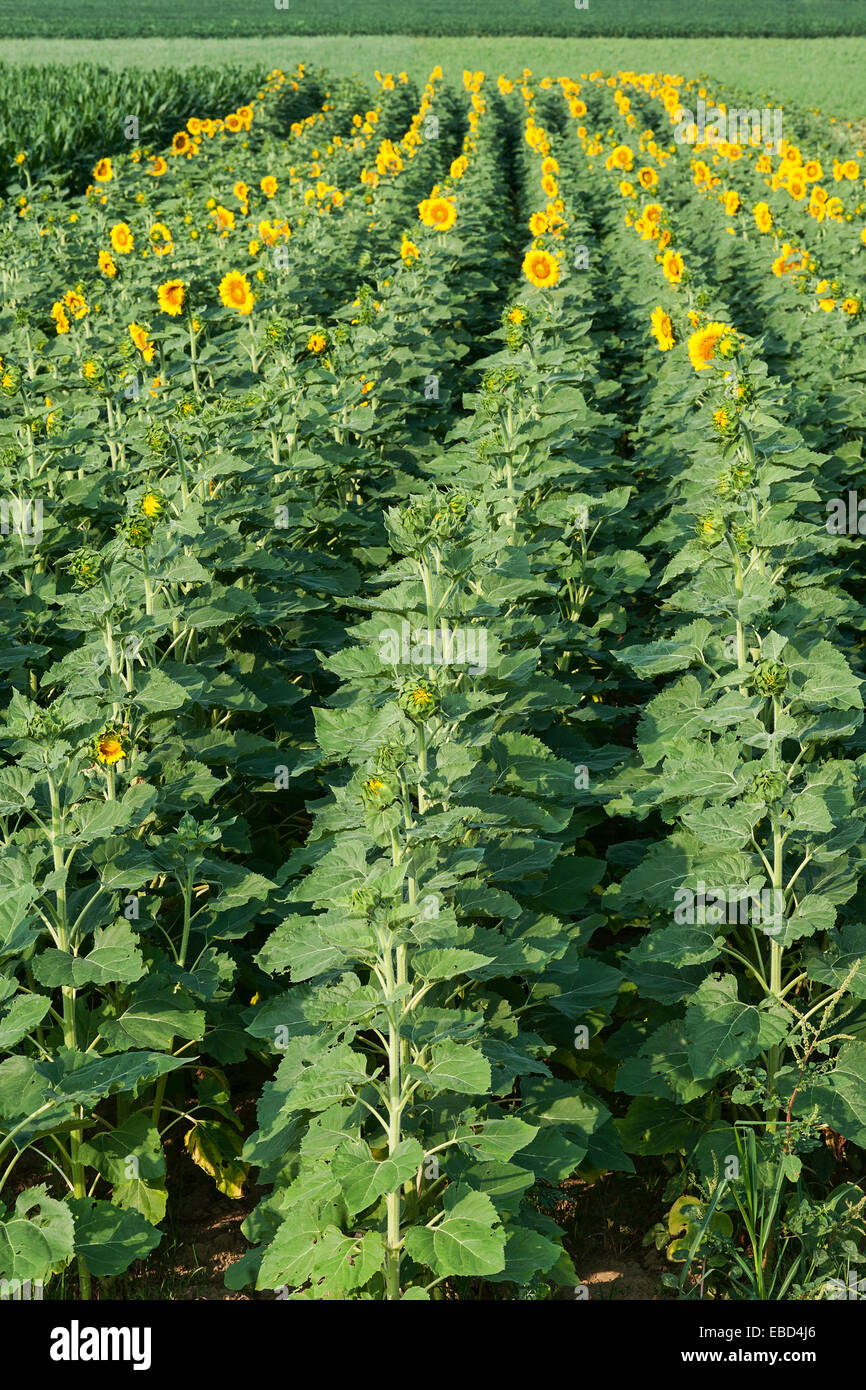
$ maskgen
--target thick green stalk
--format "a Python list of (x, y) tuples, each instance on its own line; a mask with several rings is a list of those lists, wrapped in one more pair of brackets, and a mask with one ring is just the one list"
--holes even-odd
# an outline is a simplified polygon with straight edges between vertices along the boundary
[[(773, 869), (774, 911), (777, 900), (783, 889), (783, 850), (784, 840), (778, 824), (775, 820), (773, 826), (774, 846)], [(770, 944), (770, 993), (776, 999), (782, 998), (782, 972), (783, 946), (779, 941), (772, 940)], [(775, 1080), (779, 1069), (780, 1057), (779, 1045), (775, 1044), (770, 1050), (768, 1062), (768, 1087), (771, 1095), (775, 1100)], [(768, 1125), (769, 1132), (774, 1132), (776, 1127), (775, 1114)]]
[[(66, 886), (60, 879), (65, 869), (63, 852), (58, 842), (62, 834), (63, 821), (58, 788), (53, 772), (48, 772), (48, 782), (51, 810), (51, 840), (54, 872), (58, 875), (58, 886), (56, 890), (58, 933), (58, 945), (61, 950), (68, 951), (73, 944), (69, 938)], [(74, 1196), (84, 1198), (87, 1194), (85, 1168), (79, 1157), (83, 1136), (83, 1130), (71, 1130), (69, 1153)], [(74, 1051), (77, 1046), (76, 1013), (76, 992), (73, 986), (62, 986), (64, 1047)], [(82, 1256), (77, 1260), (80, 1295), (83, 1300), (91, 1300), (91, 1276)], [(78, 1117), (83, 1119), (83, 1107), (77, 1107)]]
[[(185, 881), (181, 885), (184, 903), (184, 917), (181, 946), (177, 961), (181, 969), (185, 965), (191, 926), (191, 909), (193, 882), (193, 871), (188, 869)], [(152, 1116), (153, 1125), (158, 1130), (168, 1077), (168, 1073), (164, 1073), (157, 1081)], [(174, 1040), (172, 1036), (167, 1049), (171, 1055)]]
[[(402, 1089), (401, 1044), (399, 1017), (400, 1004), (398, 1000), (389, 1012), (388, 1057), (389, 1068), (388, 1133), (388, 1148), (389, 1156), (394, 1153), (401, 1141)], [(386, 1196), (387, 1224), (386, 1265), (386, 1287), (388, 1300), (398, 1300), (400, 1295), (402, 1189), (398, 1187)], [(405, 955), (405, 946), (398, 950), (398, 978), (399, 974), (399, 950)], [(393, 972), (389, 953), (389, 976)]]

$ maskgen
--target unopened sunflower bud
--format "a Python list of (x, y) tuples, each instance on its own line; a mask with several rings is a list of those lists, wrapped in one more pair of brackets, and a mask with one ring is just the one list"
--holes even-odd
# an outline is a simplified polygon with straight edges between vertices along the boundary
[(378, 890), (369, 886), (353, 890), (352, 899), (353, 910), (362, 915), (369, 915), (375, 911), (381, 900)]
[(367, 807), (373, 809), (383, 809), (394, 802), (398, 794), (397, 788), (391, 780), (385, 776), (374, 774), (363, 781), (361, 787), (362, 799)]
[(769, 805), (781, 799), (788, 787), (787, 779), (782, 772), (769, 770), (757, 773), (752, 784), (753, 791), (765, 804)]
[(784, 663), (773, 661), (763, 661), (758, 666), (753, 677), (755, 688), (764, 696), (775, 696), (784, 692), (788, 682), (788, 668)]
[(102, 562), (99, 553), (94, 550), (85, 548), (74, 552), (67, 561), (66, 567), (73, 576), (76, 586), (85, 589), (91, 588), (99, 582), (102, 571)]
[(697, 528), (697, 534), (700, 541), (709, 546), (717, 544), (724, 539), (725, 531), (724, 519), (714, 514), (707, 514), (698, 518)]
[(121, 533), (129, 547), (133, 549), (144, 550), (153, 538), (154, 527), (153, 522), (145, 516), (135, 516), (126, 521), (120, 529)]
[(398, 699), (399, 707), (413, 722), (422, 723), (436, 715), (440, 707), (439, 693), (431, 680), (415, 680), (405, 683)]

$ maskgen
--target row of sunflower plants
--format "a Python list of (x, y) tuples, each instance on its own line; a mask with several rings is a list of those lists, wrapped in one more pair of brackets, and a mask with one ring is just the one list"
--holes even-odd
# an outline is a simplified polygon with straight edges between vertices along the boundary
[[(329, 795), (315, 808), (312, 834), (280, 873), (289, 910), (257, 958), (264, 969), (292, 983), (251, 1017), (249, 1028), (284, 1055), (259, 1105), (259, 1129), (244, 1151), (274, 1188), (244, 1228), (256, 1247), (227, 1276), (233, 1288), (250, 1281), (293, 1298), (428, 1299), (448, 1282), (528, 1286), (541, 1274), (554, 1283), (574, 1281), (556, 1225), (538, 1207), (537, 1188), (564, 1180), (581, 1161), (628, 1166), (605, 1107), (544, 1057), (572, 1053), (585, 1012), (617, 991), (618, 972), (582, 959), (583, 937), (600, 923), (592, 914), (568, 925), (559, 915), (586, 908), (598, 871), (573, 856), (584, 783), (557, 745), (581, 696), (570, 689), (572, 654), (558, 682), (546, 669), (565, 634), (559, 605), (577, 598), (577, 563), (586, 567), (590, 533), (578, 542), (566, 497), (571, 479), (590, 470), (565, 460), (547, 476), (544, 463), (554, 435), (564, 444), (572, 400), (555, 399), (561, 361), (583, 369), (581, 330), (570, 339), (567, 308), (553, 316), (544, 292), (520, 276), (534, 304), (507, 306), (496, 334), (507, 343), (498, 358), (473, 363), (482, 391), (466, 398), (474, 413), (448, 439), (441, 460), (429, 446), (420, 466), (438, 481), (387, 512), (389, 551), (347, 647), (324, 662), (343, 682), (317, 714), (317, 745), (308, 758), (328, 767)], [(477, 256), (487, 199), (502, 196), (499, 147), (481, 136), (447, 208), (422, 204), (421, 217), (461, 235), (449, 254), (421, 236), (402, 276), (411, 291), (420, 272), (453, 286), (452, 255)], [(532, 521), (521, 514), (528, 501), (550, 513), (532, 565), (525, 564), (522, 543)], [(534, 405), (522, 418), (522, 397), (493, 375), (506, 362), (533, 382)], [(499, 446), (515, 453), (525, 476), (508, 482), (493, 461)], [(552, 612), (560, 629), (545, 651), (537, 638)], [(576, 548), (581, 557), (565, 580), (555, 571)], [(591, 499), (612, 515), (624, 499)]]
[[(608, 1045), (622, 1059), (616, 1086), (635, 1097), (619, 1129), (628, 1150), (646, 1156), (682, 1151), (686, 1162), (670, 1182), (672, 1256), (686, 1266), (700, 1253), (714, 1290), (740, 1278), (750, 1297), (816, 1296), (853, 1259), (862, 1229), (862, 1192), (848, 1182), (826, 1191), (833, 1163), (824, 1141), (828, 1132), (863, 1145), (862, 943), (858, 938), (861, 708), (856, 608), (841, 583), (840, 540), (827, 534), (819, 510), (823, 456), (810, 450), (785, 418), (786, 392), (767, 373), (755, 347), (729, 326), (728, 310), (709, 286), (685, 277), (667, 293), (688, 299), (691, 322), (681, 309), (659, 310), (654, 333), (665, 355), (662, 375), (646, 396), (634, 448), (648, 454), (672, 500), (668, 516), (650, 530), (644, 543), (671, 556), (659, 578), (667, 610), (692, 619), (657, 641), (628, 648), (622, 655), (644, 679), (683, 672), (648, 703), (636, 735), (641, 764), (614, 779), (609, 811), (655, 825), (655, 837), (627, 848), (633, 865), (606, 897), (611, 910), (649, 929), (624, 960), (641, 1005)], [(755, 1266), (743, 1268), (734, 1232), (746, 1209), (743, 1184), (751, 1172), (751, 1191), (776, 1191), (772, 1213)], [(633, 252), (619, 235), (622, 273), (637, 283)], [(696, 269), (700, 255), (689, 245), (684, 262)]]
[[(9, 1235), (4, 1277), (45, 1281), (77, 1260), (79, 1292), (89, 1297), (92, 1278), (112, 1278), (156, 1247), (166, 1203), (164, 1137), (182, 1124), (187, 1148), (228, 1195), (237, 1196), (246, 1173), (222, 1064), (242, 1060), (250, 1046), (233, 992), (251, 916), (273, 885), (254, 869), (250, 824), (237, 810), (245, 779), (281, 757), (267, 724), (302, 698), (274, 656), (272, 628), (289, 614), (310, 614), (351, 583), (351, 567), (308, 551), (301, 564), (269, 562), (249, 539), (248, 506), (235, 484), (261, 456), (253, 420), (236, 430), (237, 453), (222, 448), (226, 410), (250, 392), (224, 352), (212, 379), (185, 389), (182, 372), (163, 394), (130, 392), (115, 335), (123, 332), (128, 307), (124, 297), (92, 319), (82, 295), (82, 345), (66, 332), (44, 339), (42, 323), (11, 305), (4, 326), (22, 367), (4, 362), (4, 389), (13, 413), (4, 433), (4, 465), (11, 481), (24, 478), (39, 528), (15, 527), (2, 559), (17, 601), (5, 605), (9, 643), (4, 730), (4, 869), (10, 890), (4, 923), (3, 1094), (2, 1185), (15, 1181), (17, 1164), (35, 1155), (54, 1171), (70, 1199), (61, 1201), (42, 1184), (19, 1194), (3, 1225)], [(165, 1087), (167, 1075), (187, 1066), (181, 1110)], [(179, 347), (160, 341), (160, 359), (174, 362)], [(90, 247), (101, 236), (99, 215), (89, 218)]]
[[(809, 445), (828, 455), (821, 472), (826, 480), (823, 492), (828, 527), (839, 533), (852, 530), (847, 512), (857, 508), (856, 484), (863, 447), (863, 430), (859, 402), (865, 328), (860, 315), (860, 298), (850, 294), (841, 303), (826, 280), (814, 286), (819, 294), (810, 302), (804, 295), (807, 277), (795, 274), (795, 259), (778, 256), (769, 275), (761, 250), (762, 234), (768, 229), (755, 205), (758, 234), (740, 220), (747, 207), (736, 193), (734, 211), (728, 204), (725, 218), (713, 214), (712, 202), (695, 202), (695, 187), (712, 196), (714, 178), (698, 177), (698, 165), (708, 172), (702, 160), (688, 159), (695, 178), (676, 179), (676, 164), (664, 167), (657, 175), (665, 186), (664, 231), (651, 221), (652, 204), (641, 209), (636, 186), (645, 169), (635, 178), (629, 173), (620, 185), (636, 230), (657, 236), (660, 251), (681, 225), (687, 232), (705, 281), (725, 284), (732, 320), (752, 335), (763, 335), (763, 355), (770, 373), (788, 386), (787, 416)], [(684, 263), (671, 243), (662, 264), (670, 284), (689, 286), (695, 268), (690, 254)], [(732, 160), (738, 150), (743, 157), (732, 166), (739, 169), (752, 152), (746, 147), (726, 144), (715, 158)], [(786, 145), (786, 160), (800, 152)]]

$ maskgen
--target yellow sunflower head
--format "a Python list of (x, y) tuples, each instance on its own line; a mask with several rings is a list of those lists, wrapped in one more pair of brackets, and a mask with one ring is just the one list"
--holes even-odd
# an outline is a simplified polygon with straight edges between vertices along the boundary
[(159, 286), (157, 291), (159, 307), (163, 313), (175, 317), (181, 314), (185, 298), (185, 285), (181, 279), (172, 279)]
[(548, 252), (534, 247), (525, 256), (522, 268), (527, 279), (537, 288), (549, 288), (554, 286), (559, 282), (561, 273), (560, 264), (557, 258)]
[(240, 315), (249, 315), (252, 311), (255, 301), (252, 289), (246, 275), (238, 271), (230, 271), (222, 279), (219, 286), (219, 293), (221, 301), (225, 307), (233, 309)]

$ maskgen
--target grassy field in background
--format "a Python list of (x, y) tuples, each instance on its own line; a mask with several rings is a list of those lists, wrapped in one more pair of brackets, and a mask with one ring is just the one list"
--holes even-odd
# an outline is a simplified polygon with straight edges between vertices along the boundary
[(355, 72), (369, 76), (375, 68), (397, 72), (403, 68), (423, 79), (437, 61), (452, 75), (469, 66), (494, 73), (518, 71), (525, 64), (537, 72), (572, 75), (595, 68), (677, 71), (687, 75), (707, 73), (721, 83), (757, 98), (765, 94), (778, 102), (801, 102), (850, 119), (866, 114), (866, 38), (802, 40), (694, 39), (595, 39), (584, 42), (552, 38), (418, 38), (399, 36), (344, 36), (290, 39), (156, 40), (78, 41), (0, 40), (0, 60), (31, 63), (95, 61), (113, 68), (239, 62), (288, 68), (300, 61), (326, 68), (337, 75)]
[(696, 4), (691, 0), (658, 0), (642, 7), (636, 0), (591, 0), (585, 9), (575, 9), (574, 0), (407, 0), (285, 0), (285, 8), (277, 8), (274, 0), (153, 0), (139, 4), (132, 0), (0, 0), (0, 33), (8, 36), (83, 37), (181, 36), (371, 34), (465, 35), (472, 34), (566, 36), (666, 36), (735, 35), (792, 36), (866, 34), (866, 0), (726, 0), (723, 5)]

